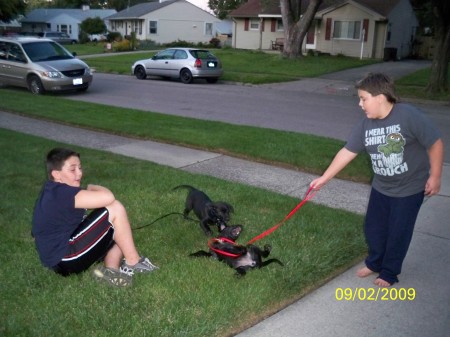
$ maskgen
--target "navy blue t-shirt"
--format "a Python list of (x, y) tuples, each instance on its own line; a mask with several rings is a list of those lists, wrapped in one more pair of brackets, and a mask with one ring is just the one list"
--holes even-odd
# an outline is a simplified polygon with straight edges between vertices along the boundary
[(69, 244), (69, 239), (85, 216), (86, 210), (75, 208), (75, 195), (82, 189), (78, 187), (73, 187), (65, 184), (47, 180), (37, 200), (35, 205), (32, 223), (32, 232), (40, 259), (43, 265), (50, 268), (58, 264), (65, 255), (68, 250)]

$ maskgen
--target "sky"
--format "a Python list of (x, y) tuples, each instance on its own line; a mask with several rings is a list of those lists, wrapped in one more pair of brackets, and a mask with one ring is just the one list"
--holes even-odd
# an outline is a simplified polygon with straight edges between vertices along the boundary
[(210, 12), (211, 12), (208, 6), (208, 0), (186, 0), (189, 2), (201, 8)]

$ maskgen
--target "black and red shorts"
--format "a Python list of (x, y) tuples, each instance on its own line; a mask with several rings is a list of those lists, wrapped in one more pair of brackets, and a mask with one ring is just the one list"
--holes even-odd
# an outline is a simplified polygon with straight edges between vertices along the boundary
[(52, 269), (61, 275), (67, 275), (75, 273), (79, 273), (87, 269), (94, 263), (103, 259), (106, 254), (114, 244), (114, 227), (109, 221), (109, 211), (105, 208), (100, 208), (92, 211), (83, 221), (72, 235), (69, 241), (69, 251), (58, 264)]

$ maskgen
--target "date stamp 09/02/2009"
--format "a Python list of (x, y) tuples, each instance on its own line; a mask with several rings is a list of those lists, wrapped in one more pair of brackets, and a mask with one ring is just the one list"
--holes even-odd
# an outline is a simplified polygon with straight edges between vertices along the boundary
[(412, 288), (360, 288), (336, 288), (335, 297), (337, 301), (413, 301), (416, 296), (416, 290)]

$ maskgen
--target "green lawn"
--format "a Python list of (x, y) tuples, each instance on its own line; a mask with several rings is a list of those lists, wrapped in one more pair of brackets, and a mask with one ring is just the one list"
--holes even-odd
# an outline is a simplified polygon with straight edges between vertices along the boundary
[[(450, 91), (438, 94), (430, 94), (425, 90), (427, 86), (430, 75), (430, 69), (426, 68), (404, 77), (396, 81), (396, 85), (398, 93), (402, 98), (418, 99), (433, 100), (435, 101), (450, 102)], [(450, 67), (449, 65), (448, 74), (447, 78), (450, 78)]]
[[(280, 259), (286, 266), (271, 265), (239, 279), (230, 268), (214, 260), (188, 258), (189, 254), (206, 247), (206, 238), (196, 223), (186, 221), (180, 216), (171, 216), (135, 233), (136, 243), (141, 253), (150, 257), (161, 269), (149, 275), (136, 275), (132, 289), (115, 289), (95, 282), (89, 273), (63, 278), (44, 269), (39, 263), (30, 234), (30, 224), (34, 202), (45, 178), (43, 161), (45, 153), (52, 147), (65, 144), (0, 129), (1, 180), (0, 229), (2, 259), (0, 297), (0, 336), (75, 336), (143, 336), (172, 337), (227, 336), (237, 333), (298, 299), (361, 259), (366, 250), (362, 230), (362, 216), (321, 206), (309, 201), (287, 222), (276, 231), (256, 244), (261, 245), (269, 243), (273, 246), (272, 256)], [(60, 95), (34, 96), (23, 90), (0, 88), (0, 109), (124, 135), (205, 149), (318, 174), (323, 171), (343, 143), (336, 140), (282, 131), (240, 126), (165, 115), (80, 102), (76, 104)], [(235, 208), (232, 223), (246, 226), (239, 242), (245, 242), (278, 223), (300, 200), (261, 189), (195, 174), (99, 151), (73, 147), (82, 153), (85, 184), (92, 182), (110, 187), (127, 208), (133, 227), (144, 225), (167, 213), (182, 211), (185, 195), (183, 191), (171, 191), (173, 187), (182, 184), (191, 184), (207, 192), (213, 199), (229, 201)], [(228, 74), (224, 79), (254, 83), (274, 82), (313, 76), (362, 64), (358, 60), (338, 57), (310, 57), (299, 60), (286, 60), (275, 54), (226, 50), (216, 50)], [(142, 58), (145, 54), (121, 55), (86, 60), (98, 71), (128, 72), (133, 59)], [(360, 155), (342, 174), (342, 178), (368, 182), (371, 176), (368, 158)], [(425, 70), (412, 84), (422, 86), (427, 75)], [(92, 54), (93, 50), (85, 49), (81, 54)], [(407, 79), (400, 86), (412, 86)], [(263, 141), (269, 137), (273, 140), (270, 145)]]
[[(296, 60), (285, 59), (278, 53), (258, 51), (238, 50), (226, 48), (211, 50), (223, 61), (224, 71), (223, 80), (254, 84), (273, 83), (295, 80), (305, 77), (314, 77), (333, 72), (379, 62), (380, 60), (367, 59), (361, 60), (354, 58), (339, 56), (309, 56)], [(402, 98), (407, 98), (443, 101), (450, 101), (450, 92), (433, 95), (425, 91), (430, 75), (430, 69), (426, 68), (396, 81), (397, 90)], [(151, 57), (156, 51), (141, 52), (134, 54), (117, 54), (113, 56), (86, 59), (89, 65), (101, 72), (109, 72), (123, 74), (130, 74), (130, 67), (132, 63), (139, 59)], [(99, 44), (74, 45), (68, 48), (72, 51), (76, 51), (78, 55), (104, 54), (104, 44)], [(448, 75), (450, 79), (450, 66)]]
[[(136, 275), (132, 289), (117, 289), (96, 282), (89, 273), (64, 278), (47, 270), (40, 265), (30, 233), (33, 205), (45, 178), (43, 161), (45, 153), (53, 147), (65, 144), (0, 129), (0, 154), (3, 160), (0, 167), (2, 198), (0, 205), (0, 250), (2, 258), (0, 297), (0, 336), (34, 336), (56, 337), (71, 336), (146, 336), (169, 337), (228, 336), (249, 326), (304, 295), (360, 260), (366, 249), (362, 233), (362, 216), (321, 206), (308, 202), (291, 218), (276, 231), (255, 243), (261, 246), (269, 242), (273, 248), (271, 255), (284, 262), (284, 267), (275, 264), (250, 272), (243, 278), (237, 278), (232, 269), (217, 261), (203, 258), (189, 258), (189, 254), (201, 249), (207, 249), (207, 240), (197, 223), (185, 220), (180, 216), (170, 216), (148, 227), (134, 232), (137, 246), (142, 254), (149, 256), (161, 269), (148, 275)], [(300, 200), (260, 189), (182, 171), (100, 151), (72, 147), (81, 152), (85, 184), (93, 182), (110, 187), (127, 208), (133, 227), (145, 225), (164, 214), (183, 211), (186, 191), (171, 191), (174, 186), (188, 183), (204, 190), (215, 200), (226, 200), (236, 208), (231, 223), (244, 225), (244, 231), (239, 242), (244, 243), (281, 221), (297, 204)]]
[[(309, 56), (295, 60), (284, 58), (278, 53), (270, 53), (259, 51), (238, 50), (230, 49), (216, 49), (211, 51), (219, 57), (223, 64), (224, 74), (220, 80), (248, 83), (251, 84), (259, 84), (281, 82), (296, 80), (306, 77), (315, 77), (320, 75), (345, 69), (362, 66), (379, 62), (375, 60), (361, 60), (347, 57), (317, 56)], [(149, 58), (155, 54), (155, 50), (147, 53), (119, 54), (113, 56), (84, 59), (88, 64), (100, 72), (109, 72), (121, 74), (131, 74), (131, 66), (136, 60)]]
[[(153, 140), (226, 154), (237, 157), (299, 170), (311, 173), (320, 174), (324, 171), (344, 142), (329, 138), (292, 132), (229, 124), (220, 122), (208, 121), (162, 114), (115, 107), (105, 107), (104, 105), (84, 102), (77, 102), (74, 110), (74, 102), (59, 95), (34, 96), (23, 90), (2, 89), (0, 93), (0, 109), (25, 114), (32, 116), (89, 128), (93, 128), (121, 135)], [(338, 177), (368, 183), (372, 176), (369, 157), (365, 155), (360, 155)]]

